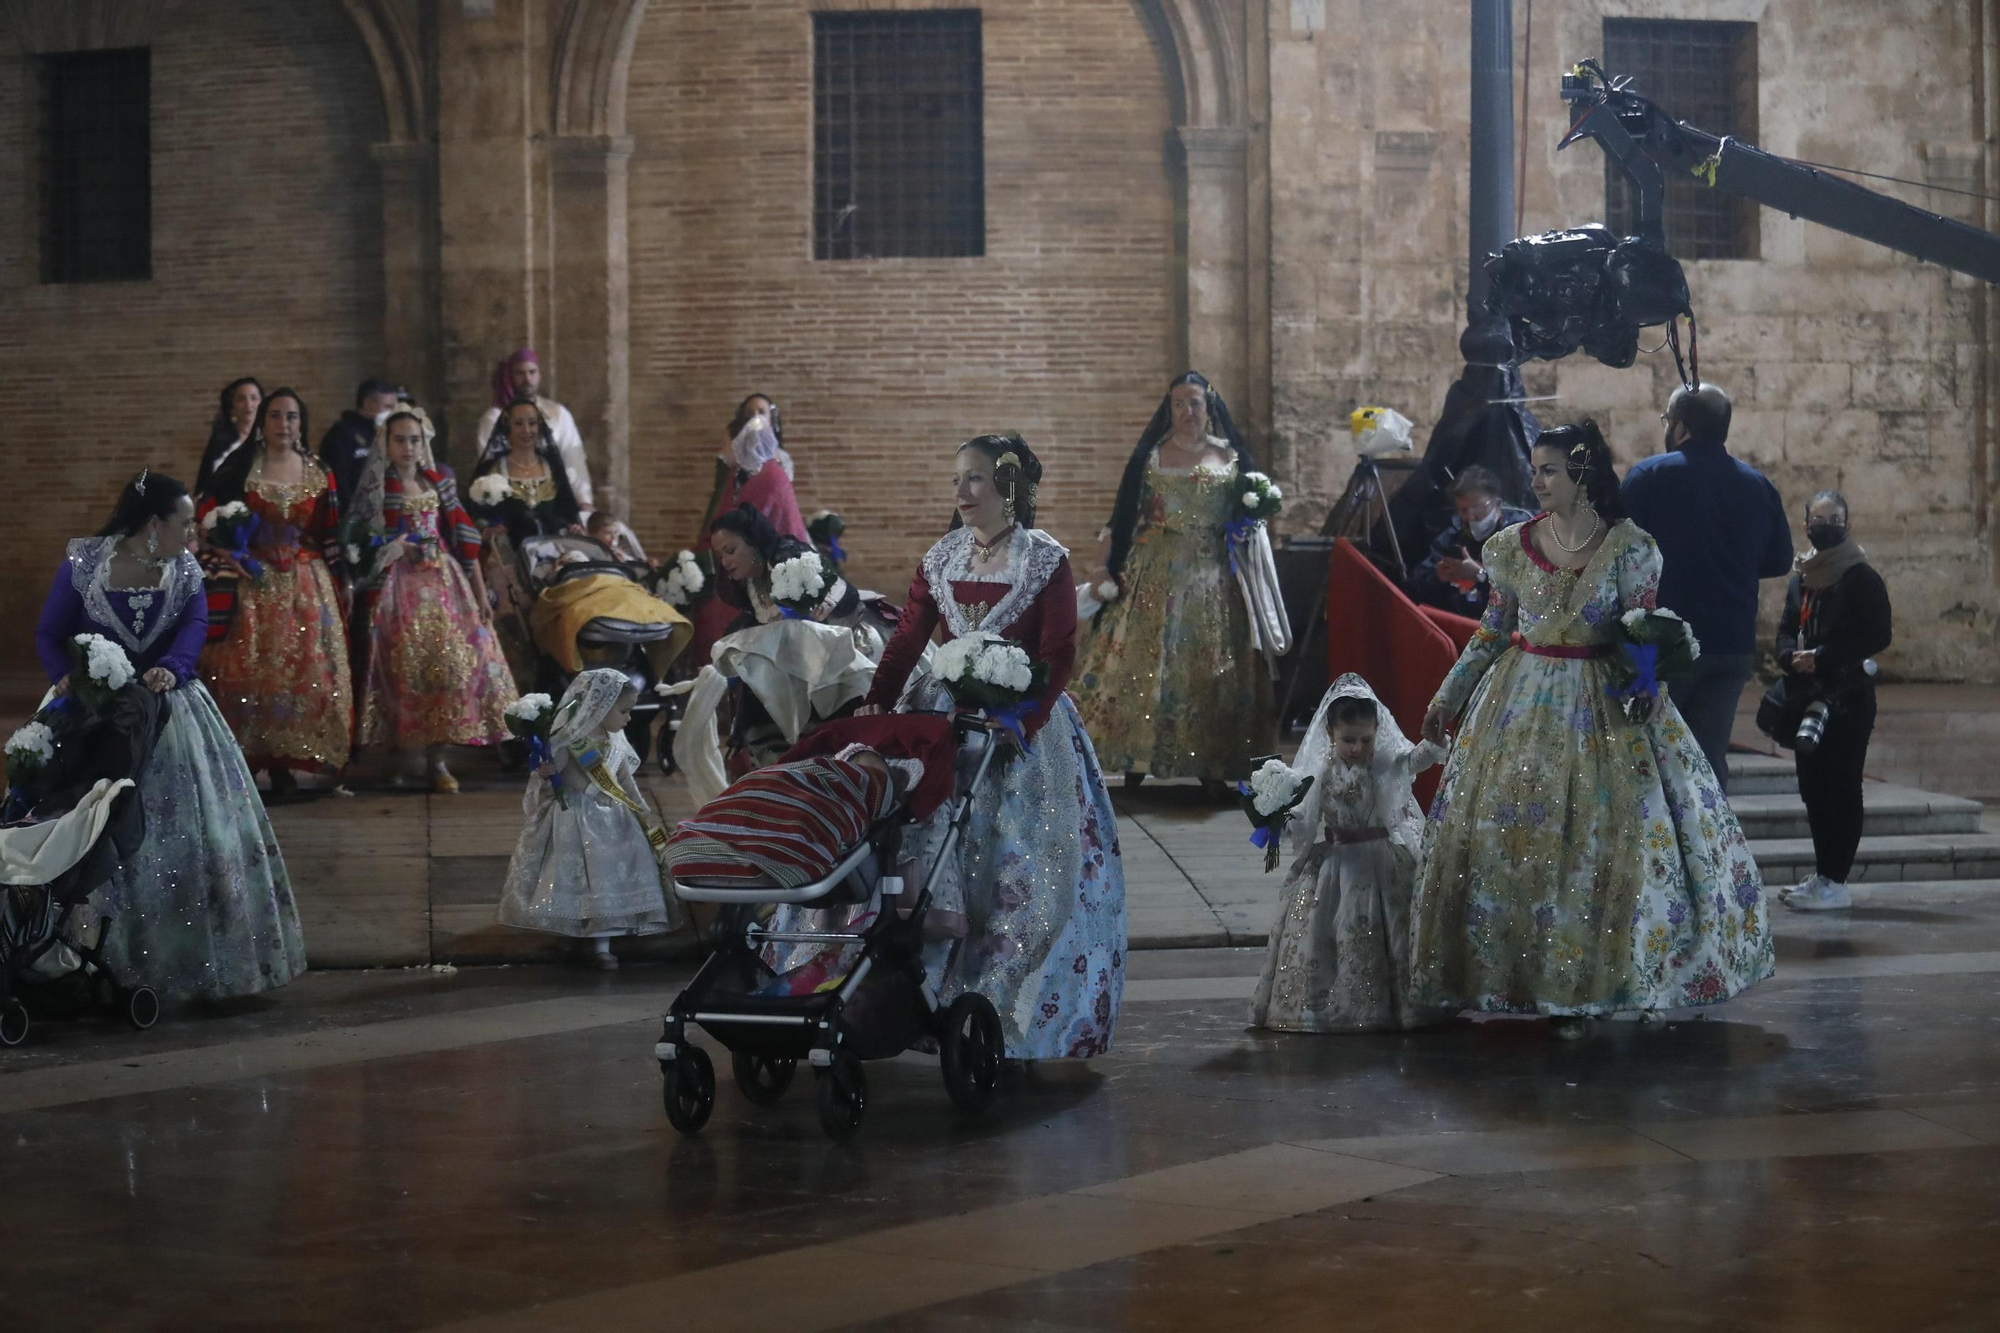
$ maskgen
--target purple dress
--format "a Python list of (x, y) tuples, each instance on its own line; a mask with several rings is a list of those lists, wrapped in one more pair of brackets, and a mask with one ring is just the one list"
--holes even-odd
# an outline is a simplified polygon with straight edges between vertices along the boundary
[(35, 636), (38, 656), (52, 683), (69, 672), (68, 643), (76, 634), (97, 633), (120, 644), (139, 673), (162, 666), (179, 682), (166, 696), (168, 720), (138, 783), (146, 824), (145, 844), (105, 891), (111, 921), (104, 944), (107, 961), (126, 984), (148, 985), (167, 998), (224, 998), (282, 986), (306, 967), (291, 886), (276, 837), (236, 740), (197, 673), (196, 663), (206, 637), (207, 611), (200, 566), (188, 553), (167, 567), (157, 588), (121, 589), (108, 586), (114, 538), (73, 540), (50, 588)]

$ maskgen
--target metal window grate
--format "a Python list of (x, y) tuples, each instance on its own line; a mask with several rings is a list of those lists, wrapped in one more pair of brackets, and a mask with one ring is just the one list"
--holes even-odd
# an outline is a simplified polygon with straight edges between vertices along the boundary
[[(1732, 135), (1754, 142), (1758, 133), (1757, 29), (1755, 23), (1677, 20), (1605, 19), (1604, 24), (1604, 65), (1609, 74), (1632, 76), (1634, 87), (1678, 120), (1718, 136)], [(1722, 194), (1688, 177), (1669, 170), (1664, 198), (1665, 230), (1669, 250), (1683, 258), (1755, 258), (1758, 253), (1758, 207), (1754, 202)], [(1627, 234), (1635, 228), (1635, 204), (1628, 183), (1606, 159), (1606, 222), (1618, 234)]]
[(150, 52), (144, 48), (61, 53), (39, 57), (40, 103), (40, 218), (41, 280), (47, 284), (150, 279), (151, 275), (150, 150)]
[(985, 253), (982, 33), (979, 10), (876, 11), (814, 13), (814, 255), (823, 260), (905, 257), (969, 257)]

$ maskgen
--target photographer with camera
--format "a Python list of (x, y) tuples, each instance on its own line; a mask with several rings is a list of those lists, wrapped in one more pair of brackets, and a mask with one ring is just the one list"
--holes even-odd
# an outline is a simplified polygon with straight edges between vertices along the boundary
[(1812, 550), (1801, 556), (1790, 584), (1776, 640), (1776, 655), (1785, 675), (1760, 708), (1760, 726), (1794, 749), (1799, 789), (1808, 811), (1817, 872), (1780, 896), (1788, 906), (1801, 910), (1838, 910), (1852, 906), (1847, 883), (1863, 827), (1863, 769), (1877, 711), (1872, 657), (1889, 646), (1892, 634), (1891, 607), (1885, 584), (1862, 548), (1848, 537), (1848, 503), (1838, 491), (1824, 489), (1813, 496), (1806, 509), (1806, 531)]

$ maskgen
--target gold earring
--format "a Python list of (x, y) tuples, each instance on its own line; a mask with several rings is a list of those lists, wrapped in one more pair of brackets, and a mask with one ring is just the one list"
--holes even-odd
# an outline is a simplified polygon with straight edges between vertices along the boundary
[(1013, 524), (1015, 519), (1014, 488), (1010, 487), (1003, 497), (1003, 520), (1008, 524)]

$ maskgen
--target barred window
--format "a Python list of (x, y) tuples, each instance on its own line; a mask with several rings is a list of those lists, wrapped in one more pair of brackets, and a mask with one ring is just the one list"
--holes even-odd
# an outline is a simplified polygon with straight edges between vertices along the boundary
[(985, 253), (982, 36), (980, 10), (815, 12), (814, 26), (814, 255), (820, 260), (979, 256)]
[(150, 147), (150, 52), (144, 48), (61, 53), (37, 57), (40, 90), (39, 157), (40, 270), (43, 283), (74, 283), (147, 279), (151, 277)]
[[(1604, 69), (1613, 76), (1630, 75), (1635, 90), (1661, 106), (1672, 118), (1717, 136), (1734, 136), (1754, 143), (1758, 134), (1758, 75), (1757, 30), (1755, 23), (1686, 20), (1606, 19), (1604, 23)], [(1759, 252), (1759, 206), (1752, 201), (1721, 193), (1678, 171), (1668, 171), (1664, 196), (1665, 235), (1669, 250), (1680, 258), (1756, 258)], [(1606, 223), (1618, 234), (1630, 234), (1636, 227), (1636, 199), (1627, 181), (1606, 157)]]

